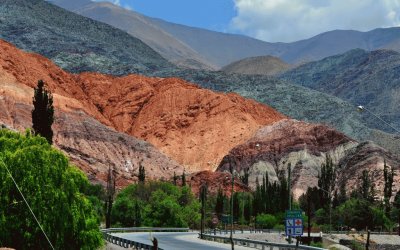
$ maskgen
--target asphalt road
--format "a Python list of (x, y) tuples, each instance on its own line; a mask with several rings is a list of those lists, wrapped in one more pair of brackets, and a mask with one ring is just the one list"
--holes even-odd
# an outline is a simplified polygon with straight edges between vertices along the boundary
[[(177, 250), (181, 249), (190, 250), (205, 250), (203, 249), (212, 250), (216, 250), (231, 249), (231, 246), (228, 244), (218, 243), (204, 240), (200, 240), (197, 233), (187, 232), (189, 233), (181, 232), (155, 232), (151, 235), (157, 239), (160, 248), (167, 250)], [(146, 233), (138, 232), (140, 233), (120, 233), (114, 234), (120, 237), (138, 242), (149, 244), (152, 244), (149, 238), (150, 236), (148, 232)], [(235, 249), (240, 250), (250, 249), (245, 247), (235, 245)]]

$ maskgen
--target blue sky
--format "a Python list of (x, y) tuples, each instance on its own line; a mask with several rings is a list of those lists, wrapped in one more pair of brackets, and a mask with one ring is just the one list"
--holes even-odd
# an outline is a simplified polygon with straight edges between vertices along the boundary
[(157, 0), (120, 0), (120, 5), (124, 6), (128, 6), (138, 12), (148, 16), (155, 17), (176, 23), (197, 27), (220, 31), (225, 31), (228, 29), (230, 22), (235, 15), (234, 2), (230, 0)]
[(160, 18), (171, 22), (218, 31), (248, 35), (252, 37), (271, 42), (290, 42), (308, 38), (324, 32), (337, 29), (367, 31), (377, 28), (394, 27), (400, 27), (400, 0), (107, 0), (123, 7), (132, 9), (148, 16)]

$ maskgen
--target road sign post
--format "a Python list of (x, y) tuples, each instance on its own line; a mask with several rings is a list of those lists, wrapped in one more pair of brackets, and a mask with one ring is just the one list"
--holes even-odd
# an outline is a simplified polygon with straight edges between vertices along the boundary
[(285, 222), (285, 230), (286, 236), (290, 236), (288, 237), (295, 236), (302, 236), (303, 234), (303, 226), (302, 211), (300, 210), (288, 210), (286, 211)]

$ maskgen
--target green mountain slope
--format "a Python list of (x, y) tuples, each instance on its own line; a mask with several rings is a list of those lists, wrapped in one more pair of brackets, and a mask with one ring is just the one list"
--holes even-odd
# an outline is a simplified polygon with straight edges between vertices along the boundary
[[(355, 105), (363, 105), (400, 130), (400, 53), (388, 50), (380, 50), (369, 52), (359, 49), (350, 51), (345, 54), (329, 57), (319, 61), (306, 64), (284, 73), (281, 77), (294, 83), (326, 93), (343, 99)], [(364, 116), (364, 121), (371, 126), (380, 129), (393, 133), (395, 131), (367, 113)]]
[(25, 50), (37, 52), (51, 59), (64, 69), (74, 72), (91, 71), (98, 71), (113, 74), (123, 74), (127, 72), (138, 72), (145, 73), (173, 66), (149, 47), (139, 40), (122, 31), (105, 24), (75, 14), (42, 0), (1, 0), (0, 5), (0, 38), (10, 42)]

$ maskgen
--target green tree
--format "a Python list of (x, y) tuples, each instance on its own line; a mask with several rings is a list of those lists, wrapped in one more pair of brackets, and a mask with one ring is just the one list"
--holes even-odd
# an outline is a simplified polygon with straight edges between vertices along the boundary
[(146, 176), (145, 171), (145, 169), (143, 165), (142, 166), (142, 162), (140, 162), (139, 165), (139, 171), (138, 178), (140, 183), (144, 183), (145, 181)]
[(205, 183), (203, 183), (200, 188), (200, 195), (201, 209), (201, 237), (203, 237), (204, 230), (205, 216), (205, 209), (207, 198), (207, 184)]
[(178, 177), (175, 172), (174, 170), (173, 183), (176, 187), (177, 183)]
[(322, 189), (320, 193), (321, 201), (321, 206), (326, 208), (330, 205), (331, 199), (331, 193), (334, 189), (335, 185), (336, 173), (335, 166), (334, 166), (332, 158), (328, 155), (327, 154), (325, 161), (326, 162), (321, 165), (321, 174), (319, 175), (318, 182), (318, 186), (321, 190)]
[(338, 201), (339, 205), (344, 203), (344, 201), (345, 203), (347, 199), (346, 190), (346, 182), (344, 181), (343, 180), (339, 188)]
[(39, 80), (37, 86), (34, 90), (33, 104), (34, 108), (32, 111), (32, 118), (33, 130), (35, 134), (43, 136), (47, 140), (49, 144), (52, 144), (53, 132), (51, 127), (54, 121), (54, 114), (53, 99), (52, 95), (49, 91), (45, 89), (43, 80)]
[(145, 183), (132, 184), (121, 191), (116, 198), (112, 213), (112, 219), (113, 225), (119, 226), (119, 225), (128, 227), (137, 225), (144, 226), (167, 227), (198, 227), (200, 220), (200, 203), (194, 197), (189, 187), (178, 187), (168, 182), (159, 182), (149, 181)]
[(182, 179), (182, 187), (185, 186), (186, 186), (186, 178), (185, 171), (183, 171), (181, 179)]
[[(55, 249), (97, 249), (103, 242), (99, 227), (98, 220), (91, 203), (83, 193), (90, 185), (85, 175), (75, 167), (69, 165), (68, 159), (60, 152), (50, 146), (43, 137), (29, 136), (29, 132), (25, 136), (5, 130), (0, 130), (0, 244), (19, 249), (51, 249), (44, 235), (32, 215), (11, 178), (13, 176), (22, 193), (48, 236)], [(10, 171), (11, 177), (7, 170)]]
[(359, 190), (361, 198), (366, 200), (370, 202), (374, 202), (376, 193), (375, 186), (369, 174), (369, 171), (365, 169), (365, 170), (362, 171), (362, 174), (360, 178), (361, 180), (361, 185)]
[(111, 226), (111, 215), (114, 199), (115, 192), (116, 188), (116, 183), (115, 172), (110, 166), (108, 170), (107, 181), (106, 198), (105, 202), (106, 212), (106, 228), (110, 228)]
[(390, 214), (390, 199), (392, 195), (392, 191), (394, 176), (394, 169), (388, 167), (385, 159), (384, 164), (384, 200), (385, 212), (387, 216)]
[(218, 190), (216, 201), (215, 208), (215, 212), (219, 218), (220, 218), (223, 213), (224, 209), (224, 202), (225, 196), (221, 187)]

